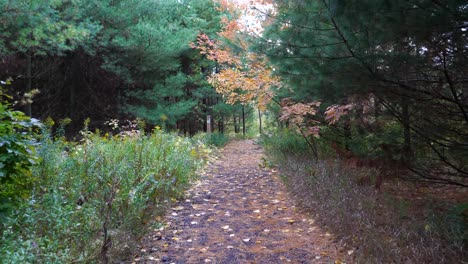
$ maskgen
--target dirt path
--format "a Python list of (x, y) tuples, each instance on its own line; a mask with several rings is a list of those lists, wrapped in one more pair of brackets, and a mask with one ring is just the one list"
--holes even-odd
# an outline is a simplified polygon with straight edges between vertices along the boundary
[(155, 231), (144, 239), (141, 255), (135, 259), (135, 263), (334, 263), (340, 254), (332, 242), (332, 237), (315, 226), (312, 218), (296, 209), (274, 171), (259, 169), (262, 150), (250, 140), (232, 142), (225, 147), (219, 158), (211, 164), (199, 183), (190, 190), (186, 200), (179, 203), (168, 212), (165, 227)]

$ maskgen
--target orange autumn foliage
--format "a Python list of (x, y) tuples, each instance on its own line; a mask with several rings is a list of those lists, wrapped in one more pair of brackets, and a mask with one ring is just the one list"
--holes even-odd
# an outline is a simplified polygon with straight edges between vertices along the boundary
[(235, 52), (222, 42), (211, 39), (205, 34), (200, 34), (197, 38), (197, 43), (192, 43), (191, 47), (197, 49), (210, 60), (217, 62), (221, 68), (218, 73), (215, 73), (208, 77), (210, 83), (214, 86), (217, 92), (225, 96), (227, 103), (233, 104), (237, 102), (244, 104), (255, 102), (262, 111), (274, 96), (273, 87), (280, 87), (281, 83), (279, 79), (272, 74), (273, 70), (267, 65), (266, 57), (249, 52), (249, 45), (238, 31), (240, 28), (236, 21), (230, 21), (219, 35), (225, 39), (229, 39), (230, 43), (234, 43), (242, 52)]
[(315, 118), (321, 103), (316, 101), (308, 103), (297, 103), (288, 98), (283, 99), (281, 103), (282, 109), (281, 115), (279, 119), (281, 121), (288, 121), (290, 126), (298, 130), (306, 136), (310, 136), (319, 137), (320, 129), (318, 126), (319, 122)]

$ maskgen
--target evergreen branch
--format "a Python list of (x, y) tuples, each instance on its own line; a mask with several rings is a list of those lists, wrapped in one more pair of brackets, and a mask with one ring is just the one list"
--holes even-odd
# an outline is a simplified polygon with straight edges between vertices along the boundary
[(270, 55), (270, 57), (275, 58), (295, 59), (319, 59), (336, 60), (353, 58), (353, 56), (334, 57), (318, 56), (282, 56), (276, 55), (278, 56)]
[(287, 45), (293, 47), (303, 49), (317, 48), (322, 47), (334, 46), (344, 44), (343, 42), (329, 43), (319, 44), (317, 45), (305, 46), (293, 44), (288, 42)]
[(447, 69), (446, 64), (446, 56), (444, 51), (443, 56), (443, 66), (444, 70), (443, 71), (450, 88), (450, 90), (454, 99), (455, 103), (457, 104), (464, 116), (466, 122), (467, 121), (468, 123), (468, 115), (460, 101), (456, 91), (455, 92), (454, 86)]
[[(463, 169), (458, 167), (447, 159), (443, 154), (438, 151), (432, 143), (436, 143), (437, 145), (444, 146), (444, 144), (438, 141), (428, 137), (427, 135), (421, 132), (418, 128), (413, 125), (409, 128), (424, 139), (429, 147), (435, 152), (441, 161), (442, 161), (450, 167), (461, 174), (468, 175), (468, 172), (463, 170)], [(380, 101), (385, 108), (401, 123), (403, 122), (403, 121), (399, 115), (397, 114), (397, 110), (396, 110), (387, 103), (383, 99), (379, 98)], [(455, 184), (457, 182), (451, 182), (451, 184)], [(468, 187), (468, 186), (462, 185), (460, 186), (467, 187)], [(463, 177), (461, 176), (459, 175), (459, 177)]]
[[(320, 44), (307, 46), (300, 45), (291, 43), (292, 42), (288, 42), (281, 45), (285, 45), (293, 47), (301, 48), (305, 49), (314, 48), (325, 47), (330, 46), (334, 46), (338, 45), (343, 44), (343, 42), (327, 43)], [(262, 37), (258, 37), (258, 39), (260, 39), (265, 42), (263, 43), (270, 44), (272, 43), (268, 40)]]
[[(253, 9), (269, 17), (281, 22), (282, 23), (295, 27), (305, 29), (316, 31), (334, 31), (333, 27), (329, 29), (327, 28), (310, 27), (293, 23), (279, 18), (270, 14), (270, 13), (263, 11), (254, 7)], [(318, 11), (317, 13), (319, 13)]]

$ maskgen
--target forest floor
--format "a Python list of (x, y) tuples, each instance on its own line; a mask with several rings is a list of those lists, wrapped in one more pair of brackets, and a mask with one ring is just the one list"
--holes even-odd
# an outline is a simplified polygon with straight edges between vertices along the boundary
[(319, 228), (311, 216), (295, 207), (294, 202), (289, 196), (276, 171), (259, 167), (263, 150), (251, 140), (231, 141), (220, 153), (219, 157), (213, 160), (199, 181), (188, 191), (185, 199), (175, 204), (168, 212), (164, 220), (164, 226), (155, 230), (144, 238), (140, 252), (132, 263), (342, 263), (347, 255), (344, 249), (340, 250), (334, 242), (333, 235)]

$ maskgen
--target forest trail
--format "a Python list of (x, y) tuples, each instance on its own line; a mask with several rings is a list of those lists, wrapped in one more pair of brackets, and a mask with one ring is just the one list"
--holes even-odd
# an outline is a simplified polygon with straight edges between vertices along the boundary
[(199, 182), (187, 192), (186, 200), (177, 203), (167, 214), (164, 227), (149, 234), (143, 241), (140, 256), (136, 257), (133, 263), (276, 263), (333, 263), (345, 254), (336, 248), (331, 235), (321, 230), (310, 216), (301, 212), (295, 207), (284, 186), (274, 170), (263, 169), (259, 167), (263, 150), (251, 140), (232, 141), (222, 150), (218, 158), (211, 163)]

